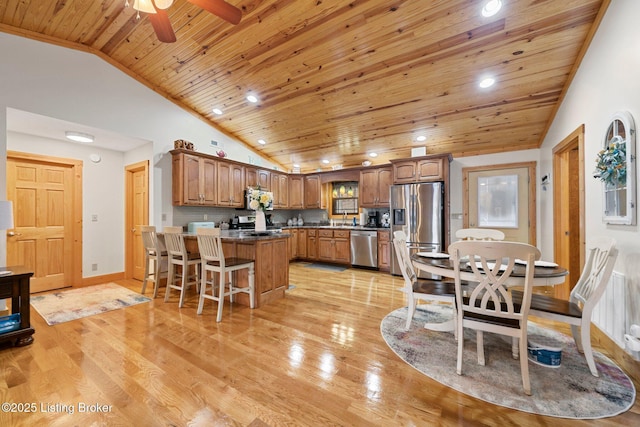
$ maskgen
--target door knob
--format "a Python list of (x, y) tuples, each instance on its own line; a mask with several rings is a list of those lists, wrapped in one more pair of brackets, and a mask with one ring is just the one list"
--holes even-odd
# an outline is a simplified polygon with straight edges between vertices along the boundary
[(20, 233), (16, 233), (12, 231), (8, 231), (10, 232), (7, 232), (7, 236), (10, 237), (18, 236), (22, 234)]

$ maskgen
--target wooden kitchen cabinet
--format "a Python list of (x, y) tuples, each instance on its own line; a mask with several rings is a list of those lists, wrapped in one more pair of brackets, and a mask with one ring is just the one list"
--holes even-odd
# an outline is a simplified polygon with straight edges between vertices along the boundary
[(393, 174), (393, 182), (398, 184), (418, 182), (443, 181), (448, 178), (449, 172), (448, 170), (451, 159), (451, 154), (445, 154), (443, 155), (432, 155), (423, 157), (406, 159), (392, 160)]
[(230, 207), (243, 208), (245, 204), (245, 173), (244, 166), (235, 163), (220, 161), (217, 164), (217, 206), (226, 206)]
[(288, 240), (288, 256), (289, 262), (297, 258), (298, 232), (300, 231), (297, 229), (283, 229), (282, 232), (283, 234), (287, 234), (291, 236)]
[(274, 199), (273, 202), (273, 207), (281, 209), (289, 207), (289, 192), (288, 177), (286, 174), (276, 173), (271, 173), (271, 191), (273, 194)]
[(318, 248), (318, 259), (322, 261), (345, 264), (350, 264), (350, 230), (319, 229), (318, 234), (317, 246)]
[(289, 191), (289, 202), (288, 207), (291, 209), (304, 209), (304, 175), (289, 175), (288, 179)]
[(307, 249), (306, 257), (302, 257), (314, 261), (318, 259), (318, 242), (317, 238), (319, 229), (307, 229), (307, 242), (306, 251)]
[(298, 231), (297, 238), (297, 247), (296, 258), (300, 258), (303, 259), (307, 258), (308, 250), (308, 230), (303, 228), (296, 230)]
[(247, 187), (256, 188), (259, 186), (261, 190), (266, 191), (270, 191), (271, 187), (271, 175), (270, 171), (248, 166), (245, 169), (245, 183)]
[(318, 209), (322, 208), (322, 190), (321, 177), (318, 175), (306, 175), (304, 182), (304, 207), (307, 209)]
[(183, 152), (172, 152), (172, 204), (178, 206), (216, 206), (217, 200), (216, 184), (217, 164), (215, 159)]
[(393, 250), (392, 245), (390, 241), (390, 231), (378, 231), (377, 235), (378, 255), (378, 269), (381, 271), (390, 271), (390, 258), (391, 254), (390, 251)]
[(392, 183), (392, 171), (391, 167), (380, 167), (361, 170), (359, 187), (360, 195), (360, 207), (370, 208), (389, 207), (389, 196), (390, 192), (389, 188)]

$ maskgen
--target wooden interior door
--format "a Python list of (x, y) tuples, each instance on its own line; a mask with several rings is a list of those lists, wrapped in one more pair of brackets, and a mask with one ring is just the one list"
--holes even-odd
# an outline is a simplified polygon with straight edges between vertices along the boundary
[(568, 299), (571, 291), (577, 282), (585, 262), (584, 195), (584, 127), (582, 126), (553, 148), (553, 180), (551, 184), (553, 188), (554, 242), (554, 258), (557, 263), (569, 270), (569, 274), (564, 284), (554, 287), (554, 296), (563, 299)]
[(41, 156), (16, 154), (9, 153), (7, 161), (7, 198), (13, 202), (14, 210), (14, 229), (7, 232), (7, 265), (23, 265), (35, 272), (30, 283), (31, 293), (71, 286), (78, 283), (81, 276), (81, 260), (74, 245), (76, 230), (76, 219), (82, 214), (75, 211), (78, 204), (75, 180), (81, 179), (81, 164), (73, 160), (46, 158)]
[(144, 279), (145, 262), (144, 249), (139, 225), (148, 225), (148, 214), (149, 210), (148, 203), (148, 161), (143, 161), (126, 167), (126, 218), (125, 230), (128, 230), (125, 237), (126, 255), (126, 277), (140, 280)]

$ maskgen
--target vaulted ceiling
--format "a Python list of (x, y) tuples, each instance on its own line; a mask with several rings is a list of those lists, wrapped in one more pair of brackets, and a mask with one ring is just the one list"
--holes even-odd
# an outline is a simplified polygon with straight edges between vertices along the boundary
[[(179, 105), (200, 115), (203, 119), (290, 171), (298, 164), (302, 172), (360, 165), (366, 160), (376, 164), (410, 156), (412, 149), (426, 147), (426, 153), (453, 153), (453, 157), (538, 148), (609, 0), (502, 0), (503, 8), (495, 15), (486, 19), (480, 12), (486, 0), (349, 0), (228, 0), (243, 12), (240, 23), (233, 25), (186, 0), (176, 0), (166, 11), (177, 40), (173, 43), (160, 43), (147, 16), (125, 6), (125, 0), (3, 0), (0, 4), (0, 30), (95, 53)], [(495, 80), (494, 86), (482, 90), (477, 84), (488, 75)], [(250, 92), (259, 99), (255, 104), (246, 100)], [(220, 115), (213, 113), (215, 107), (223, 111)]]

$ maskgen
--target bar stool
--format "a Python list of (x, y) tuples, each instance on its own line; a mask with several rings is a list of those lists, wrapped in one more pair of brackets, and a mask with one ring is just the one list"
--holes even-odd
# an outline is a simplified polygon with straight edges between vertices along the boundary
[[(233, 296), (238, 293), (249, 293), (250, 307), (255, 308), (254, 260), (233, 257), (225, 258), (220, 237), (220, 229), (210, 228), (197, 228), (196, 232), (201, 260), (201, 276), (200, 295), (197, 313), (201, 315), (205, 299), (210, 299), (218, 302), (216, 322), (220, 322), (222, 317), (224, 298), (229, 295), (230, 302), (233, 302)], [(248, 287), (234, 288), (233, 279), (233, 272), (243, 269), (248, 269)], [(211, 288), (211, 295), (206, 293), (209, 284)], [(219, 277), (217, 285), (215, 279), (216, 272)], [(208, 272), (211, 272), (211, 280), (208, 280)], [(216, 288), (218, 288), (218, 295), (216, 296)]]
[[(175, 289), (180, 291), (179, 307), (182, 307), (184, 303), (184, 295), (187, 288), (194, 285), (199, 289), (199, 273), (200, 257), (198, 253), (191, 253), (187, 251), (185, 246), (182, 227), (173, 227), (169, 226), (164, 228), (164, 232), (165, 242), (168, 254), (168, 276), (164, 302), (168, 301), (171, 289)], [(190, 275), (190, 266), (194, 266), (194, 274)], [(176, 277), (178, 268), (179, 266), (181, 271), (180, 276)], [(176, 286), (176, 278), (180, 280)]]
[[(167, 271), (168, 257), (166, 249), (162, 241), (158, 238), (155, 226), (143, 225), (138, 227), (141, 231), (142, 238), (145, 251), (145, 270), (141, 293), (145, 294), (147, 283), (150, 282), (154, 283), (154, 287), (153, 298), (157, 297), (161, 278), (167, 278)], [(150, 263), (153, 262), (153, 272), (150, 271)]]

